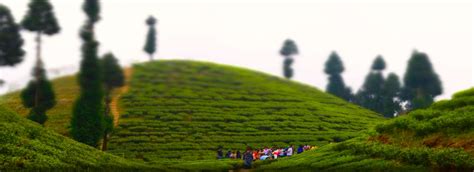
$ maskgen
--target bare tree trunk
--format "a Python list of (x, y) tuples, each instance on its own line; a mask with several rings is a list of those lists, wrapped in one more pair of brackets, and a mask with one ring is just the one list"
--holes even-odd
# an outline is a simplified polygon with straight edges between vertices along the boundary
[(108, 135), (109, 134), (105, 131), (103, 138), (102, 145), (102, 151), (106, 151), (107, 149)]
[(37, 44), (36, 51), (36, 66), (34, 70), (36, 70), (34, 76), (36, 81), (36, 85), (35, 98), (34, 107), (37, 107), (39, 103), (39, 91), (40, 91), (39, 87), (39, 83), (41, 75), (40, 67), (42, 67), (41, 54), (41, 40), (42, 32), (38, 30), (36, 40)]
[[(108, 116), (106, 115), (111, 115), (110, 112), (111, 94), (111, 90), (110, 88), (106, 88), (105, 91), (105, 106), (104, 115), (104, 119)], [(107, 149), (107, 145), (109, 134), (110, 131), (107, 130), (107, 128), (104, 132), (102, 144), (102, 151), (106, 151)]]

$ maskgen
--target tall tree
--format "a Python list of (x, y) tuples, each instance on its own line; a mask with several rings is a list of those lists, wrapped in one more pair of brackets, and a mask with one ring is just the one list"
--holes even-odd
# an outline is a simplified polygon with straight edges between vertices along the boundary
[(118, 62), (118, 61), (112, 53), (108, 53), (101, 59), (101, 63), (103, 71), (103, 83), (105, 90), (105, 113), (104, 111), (105, 127), (104, 134), (102, 144), (102, 149), (103, 151), (107, 150), (107, 146), (108, 138), (110, 133), (113, 129), (114, 124), (113, 123), (113, 116), (111, 113), (110, 102), (111, 104), (112, 99), (111, 95), (113, 90), (124, 85), (124, 81), (125, 79), (123, 71)]
[(442, 84), (438, 76), (434, 70), (427, 54), (420, 52), (414, 51), (409, 61), (408, 62), (408, 66), (404, 78), (404, 85), (402, 98), (406, 101), (408, 106), (407, 109), (412, 110), (414, 109), (425, 108), (429, 106), (433, 103), (435, 97), (443, 93)]
[(329, 82), (326, 88), (326, 92), (327, 92), (339, 97), (348, 101), (352, 101), (352, 92), (350, 88), (345, 86), (345, 84), (341, 75), (341, 73), (345, 70), (342, 62), (339, 56), (336, 52), (332, 52), (329, 57), (325, 64), (325, 73), (329, 75)]
[[(45, 34), (49, 36), (59, 33), (60, 29), (57, 21), (53, 11), (53, 7), (48, 0), (33, 0), (29, 3), (29, 7), (27, 13), (21, 22), (23, 27), (27, 30), (32, 32), (36, 32), (36, 40), (37, 44), (36, 49), (37, 67), (39, 67), (37, 63), (41, 63), (41, 55), (42, 35)], [(39, 81), (39, 77), (43, 77), (38, 75), (39, 76), (33, 76)]]
[(27, 12), (21, 23), (24, 29), (32, 32), (36, 32), (36, 62), (32, 72), (33, 76), (33, 79), (22, 93), (23, 104), (27, 107), (31, 109), (29, 116), (29, 118), (43, 125), (47, 118), (45, 112), (55, 105), (55, 100), (54, 92), (50, 83), (47, 78), (46, 72), (44, 70), (44, 65), (41, 57), (42, 37), (43, 33), (49, 36), (59, 33), (60, 28), (53, 11), (53, 7), (48, 0), (32, 0), (27, 7), (29, 7)]
[(357, 103), (362, 106), (372, 110), (379, 113), (384, 113), (383, 100), (383, 93), (384, 79), (382, 71), (384, 70), (386, 66), (385, 62), (379, 54), (375, 59), (362, 87), (356, 95), (357, 99)]
[(14, 22), (16, 21), (11, 14), (10, 10), (7, 7), (0, 4), (0, 62), (0, 66), (13, 66), (23, 61), (23, 56), (25, 55), (25, 51), (22, 48), (24, 42), (20, 34), (20, 26)]
[(293, 56), (298, 54), (299, 52), (296, 44), (293, 40), (289, 39), (288, 39), (284, 41), (282, 48), (281, 47), (280, 53), (285, 59), (283, 65), (283, 71), (284, 75), (287, 79), (291, 79), (294, 73), (294, 72), (291, 66), (294, 60), (293, 61)]
[(94, 147), (98, 147), (98, 141), (102, 138), (104, 129), (103, 110), (104, 112), (103, 99), (104, 95), (102, 81), (102, 71), (100, 62), (97, 53), (99, 43), (95, 40), (94, 27), (95, 23), (100, 19), (99, 14), (100, 8), (98, 0), (85, 0), (83, 7), (83, 9), (88, 18), (85, 24), (81, 29), (80, 36), (83, 41), (82, 50), (82, 60), (80, 66), (80, 71), (78, 75), (78, 80), (80, 87), (80, 96), (76, 101), (73, 108), (73, 116), (71, 122), (71, 135), (76, 140)]
[(47, 118), (46, 111), (52, 108), (56, 103), (55, 96), (52, 85), (46, 77), (46, 73), (43, 67), (43, 63), (39, 60), (33, 70), (33, 76), (38, 77), (29, 82), (26, 88), (21, 92), (21, 96), (23, 104), (26, 108), (31, 108), (30, 112), (28, 116), (29, 119), (38, 123), (42, 125), (46, 122)]
[(396, 114), (400, 112), (402, 108), (401, 107), (400, 92), (401, 94), (401, 84), (397, 75), (393, 73), (390, 73), (387, 78), (384, 84), (383, 89), (383, 115), (388, 118), (392, 118)]
[(148, 24), (149, 30), (147, 34), (146, 43), (144, 47), (144, 51), (149, 54), (150, 61), (154, 60), (153, 59), (153, 56), (156, 51), (156, 30), (155, 26), (157, 21), (153, 16), (150, 16), (146, 21), (147, 26)]

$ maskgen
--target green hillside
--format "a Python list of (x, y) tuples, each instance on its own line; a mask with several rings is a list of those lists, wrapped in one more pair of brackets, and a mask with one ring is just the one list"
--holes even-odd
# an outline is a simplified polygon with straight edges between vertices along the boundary
[(78, 143), (74, 141), (49, 130), (45, 129), (41, 126), (24, 118), (17, 115), (1, 106), (0, 108), (0, 171), (11, 170), (77, 170), (107, 170), (114, 171), (114, 169), (128, 170), (132, 170), (146, 167), (138, 163), (134, 163), (119, 157), (104, 153), (98, 150), (83, 144)]
[(390, 170), (413, 170), (470, 171), (474, 170), (474, 114), (474, 88), (469, 90), (463, 91), (454, 95), (452, 100), (448, 100), (437, 102), (428, 109), (422, 110), (418, 110), (376, 126), (375, 130), (368, 132), (362, 136), (337, 144), (332, 144), (315, 151), (306, 152), (301, 155), (286, 159), (278, 160), (270, 164), (260, 166), (259, 170), (286, 170), (290, 171), (297, 170), (304, 171), (325, 170), (329, 171), (340, 170), (379, 170), (383, 171)]
[[(45, 124), (45, 127), (51, 129), (56, 132), (66, 136), (70, 135), (69, 134), (69, 128), (73, 103), (78, 95), (79, 89), (76, 80), (76, 76), (67, 76), (55, 79), (52, 82), (54, 90), (56, 94), (57, 105), (47, 112), (48, 118)], [(0, 105), (9, 109), (13, 111), (22, 116), (27, 116), (30, 111), (23, 106), (20, 97), (20, 92), (16, 91), (0, 97)]]
[(340, 99), (322, 92), (312, 87), (254, 71), (233, 67), (202, 62), (182, 61), (160, 61), (134, 65), (129, 92), (121, 97), (120, 105), (123, 110), (119, 124), (110, 141), (109, 152), (130, 159), (136, 159), (154, 163), (161, 163), (165, 161), (186, 160), (204, 160), (215, 159), (215, 150), (222, 145), (224, 149), (243, 150), (247, 145), (257, 148), (262, 148), (266, 146), (286, 146), (290, 144), (299, 144), (324, 145), (331, 142), (338, 142), (357, 136), (359, 132), (371, 127), (383, 119), (380, 115), (344, 101)]

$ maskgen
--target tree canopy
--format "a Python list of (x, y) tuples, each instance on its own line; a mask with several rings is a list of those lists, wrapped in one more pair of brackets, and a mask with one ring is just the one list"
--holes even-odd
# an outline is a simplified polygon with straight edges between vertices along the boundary
[(285, 40), (282, 47), (280, 51), (280, 54), (285, 57), (291, 56), (293, 55), (297, 55), (299, 52), (296, 44), (293, 40), (289, 39), (288, 39), (286, 40)]
[(443, 93), (442, 84), (438, 76), (434, 70), (427, 54), (420, 52), (414, 51), (409, 61), (408, 62), (408, 66), (404, 78), (403, 99), (407, 101), (409, 105), (408, 109), (414, 109), (423, 108), (427, 107), (433, 103), (435, 97)]
[(390, 73), (387, 78), (384, 84), (382, 93), (383, 97), (383, 115), (388, 118), (390, 118), (394, 117), (394, 114), (399, 113), (401, 110), (401, 99), (400, 101), (401, 84), (399, 78), (395, 73)]
[(150, 55), (150, 61), (153, 60), (153, 55), (156, 51), (156, 27), (155, 29), (156, 19), (152, 16), (151, 16), (146, 20), (146, 24), (149, 26), (149, 30), (147, 34), (146, 42), (144, 47), (144, 51)]
[(21, 92), (21, 96), (24, 107), (31, 108), (28, 118), (43, 125), (47, 119), (46, 111), (54, 107), (56, 103), (55, 94), (52, 85), (46, 76), (46, 73), (43, 67), (43, 63), (39, 60), (33, 70), (32, 76), (38, 77), (29, 82), (26, 88)]
[(344, 70), (344, 67), (342, 62), (339, 56), (336, 52), (332, 52), (329, 57), (325, 64), (325, 70), (324, 68), (325, 73), (329, 75), (329, 81), (325, 91), (339, 97), (348, 101), (352, 101), (353, 97), (351, 89), (348, 87), (346, 87), (342, 77), (341, 74)]
[(87, 16), (89, 17), (85, 24), (81, 29), (80, 36), (83, 41), (82, 50), (82, 59), (78, 76), (78, 80), (80, 88), (80, 96), (76, 101), (73, 108), (73, 116), (71, 122), (71, 135), (76, 140), (97, 148), (99, 140), (102, 138), (104, 131), (104, 110), (103, 99), (104, 95), (103, 91), (102, 70), (100, 62), (97, 54), (99, 43), (95, 40), (94, 29), (94, 25), (98, 20), (99, 4), (98, 0), (86, 0), (83, 8)]
[(60, 27), (54, 14), (53, 10), (53, 6), (50, 4), (48, 0), (33, 0), (29, 3), (28, 7), (29, 6), (27, 13), (21, 22), (23, 27), (24, 28), (30, 31), (33, 31), (43, 33), (48, 35), (52, 35), (57, 33), (60, 31)]
[(0, 4), (0, 66), (13, 66), (23, 61), (23, 56), (25, 55), (25, 51), (22, 48), (24, 41), (20, 34), (20, 25), (16, 24), (14, 19), (10, 11), (7, 7)]

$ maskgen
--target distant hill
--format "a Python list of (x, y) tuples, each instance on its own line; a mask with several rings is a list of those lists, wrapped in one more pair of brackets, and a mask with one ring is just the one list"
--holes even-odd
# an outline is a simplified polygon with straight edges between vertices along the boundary
[(388, 121), (375, 127), (375, 129), (359, 137), (337, 144), (332, 144), (315, 151), (311, 151), (289, 158), (275, 161), (270, 164), (260, 166), (259, 170), (265, 171), (284, 170), (292, 171), (297, 170), (303, 171), (308, 170), (320, 170), (331, 171), (350, 170), (371, 171), (378, 170), (382, 171), (399, 170), (454, 171), (474, 171), (474, 88), (455, 94), (451, 100), (445, 100), (437, 102), (428, 109), (415, 111), (403, 116)]
[(130, 159), (141, 160), (152, 163), (160, 163), (171, 160), (196, 160), (215, 159), (217, 147), (221, 146), (226, 150), (244, 150), (247, 145), (256, 148), (262, 148), (266, 146), (287, 146), (291, 144), (308, 144), (321, 146), (333, 142), (338, 142), (355, 137), (359, 132), (367, 129), (384, 120), (380, 115), (325, 93), (313, 87), (262, 73), (240, 68), (210, 63), (178, 60), (166, 61), (159, 61), (140, 64), (134, 66), (130, 85), (130, 91), (121, 98), (119, 108), (123, 110), (118, 127), (111, 138), (108, 152)]

